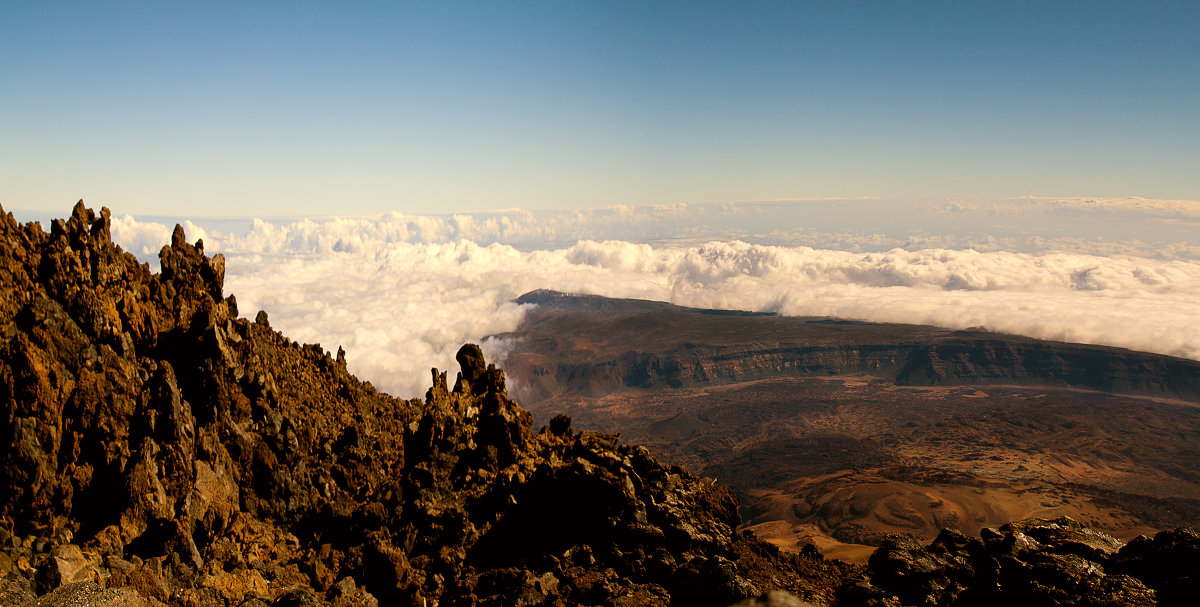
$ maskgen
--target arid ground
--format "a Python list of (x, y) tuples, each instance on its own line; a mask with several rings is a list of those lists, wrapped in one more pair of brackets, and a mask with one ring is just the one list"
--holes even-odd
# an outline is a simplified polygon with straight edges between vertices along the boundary
[(985, 332), (690, 309), (655, 303), (536, 292), (524, 299), (539, 305), (518, 332), (504, 366), (513, 382), (513, 394), (541, 420), (563, 412), (584, 426), (622, 433), (622, 439), (648, 445), (658, 457), (728, 483), (742, 495), (745, 526), (780, 546), (795, 549), (811, 543), (828, 556), (861, 562), (887, 533), (904, 533), (928, 539), (947, 526), (976, 536), (981, 528), (1023, 518), (1068, 516), (1126, 540), (1161, 528), (1200, 523), (1200, 363), (1104, 347), (1047, 342)]

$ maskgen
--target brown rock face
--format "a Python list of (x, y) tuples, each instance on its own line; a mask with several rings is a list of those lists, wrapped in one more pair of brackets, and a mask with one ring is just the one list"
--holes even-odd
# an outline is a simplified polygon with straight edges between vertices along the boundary
[(208, 256), (177, 227), (156, 274), (109, 241), (109, 211), (93, 212), (79, 203), (67, 221), (53, 221), (50, 232), (0, 216), (0, 430), (9, 445), (0, 458), (0, 588), (16, 605), (52, 591), (120, 604), (247, 605), (412, 605), (726, 604), (781, 587), (812, 600), (827, 601), (846, 568), (814, 557), (785, 555), (733, 531), (738, 523), (736, 500), (727, 488), (655, 462), (643, 448), (621, 445), (615, 435), (572, 431), (566, 418), (535, 434), (530, 414), (508, 398), (503, 372), (485, 361), (477, 346), (465, 345), (458, 356), (462, 371), (452, 390), (438, 370), (426, 400), (402, 401), (377, 392), (319, 346), (294, 343), (271, 329), (263, 312), (254, 323), (239, 318), (236, 300), (223, 294), (224, 259)]

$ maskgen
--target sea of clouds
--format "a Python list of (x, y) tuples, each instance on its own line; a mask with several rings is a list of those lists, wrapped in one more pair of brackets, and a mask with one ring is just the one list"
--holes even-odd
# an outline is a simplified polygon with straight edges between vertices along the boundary
[[(556, 212), (503, 211), (433, 216), (403, 215), (293, 219), (217, 219), (181, 221), (190, 239), (204, 239), (206, 252), (226, 255), (226, 292), (235, 294), (244, 317), (266, 309), (274, 327), (297, 341), (345, 349), (350, 370), (382, 389), (403, 397), (421, 395), (429, 385), (429, 368), (454, 369), (453, 355), (464, 341), (482, 342), (490, 359), (502, 361), (507, 342), (489, 337), (516, 329), (526, 311), (512, 300), (534, 289), (650, 299), (691, 306), (988, 329), (1043, 338), (1127, 347), (1200, 360), (1200, 202), (1132, 199), (1023, 199), (983, 203), (855, 200), (599, 209)], [(173, 220), (124, 216), (113, 219), (114, 241), (151, 263), (169, 238)]]

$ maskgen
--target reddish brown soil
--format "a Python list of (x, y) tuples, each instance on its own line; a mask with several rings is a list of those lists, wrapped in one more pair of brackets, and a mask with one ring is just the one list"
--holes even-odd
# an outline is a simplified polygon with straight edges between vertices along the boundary
[[(537, 416), (561, 412), (650, 447), (660, 457), (727, 482), (742, 494), (745, 524), (778, 545), (792, 549), (812, 543), (828, 555), (861, 562), (886, 533), (904, 533), (931, 540), (943, 526), (974, 534), (984, 527), (1033, 516), (1069, 516), (1125, 539), (1166, 527), (1200, 523), (1200, 409), (1180, 378), (1158, 376), (1179, 368), (1200, 378), (1200, 365), (1167, 357), (986, 334), (986, 340), (928, 327), (843, 323), (759, 315), (713, 314), (658, 304), (589, 298), (577, 304), (568, 298), (542, 305), (519, 332), (507, 365), (525, 402)], [(944, 384), (910, 385), (922, 354), (962, 347), (963, 341), (986, 341), (990, 350), (1024, 362), (1020, 369), (1002, 369), (1003, 355), (946, 376)], [(1054, 351), (1056, 360), (1077, 362), (1039, 371), (1028, 351)], [(1079, 370), (1089, 365), (1123, 376), (1129, 393), (1112, 392), (1112, 376)]]

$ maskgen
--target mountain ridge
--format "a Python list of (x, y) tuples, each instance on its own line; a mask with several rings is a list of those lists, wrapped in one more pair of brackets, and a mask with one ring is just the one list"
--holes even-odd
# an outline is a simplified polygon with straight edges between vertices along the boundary
[[(1107, 346), (1046, 340), (976, 329), (947, 329), (929, 325), (908, 325), (896, 323), (872, 323), (826, 317), (785, 317), (774, 313), (692, 308), (666, 303), (539, 290), (517, 297), (516, 302), (585, 315), (619, 310), (622, 315), (672, 311), (682, 313), (762, 321), (766, 316), (794, 326), (802, 322), (812, 327), (867, 326), (904, 333), (882, 344), (871, 344), (867, 351), (851, 346), (832, 347), (819, 343), (840, 332), (833, 330), (811, 330), (803, 342), (789, 347), (755, 349), (754, 353), (770, 360), (759, 361), (760, 372), (737, 372), (737, 349), (710, 345), (716, 352), (708, 354), (718, 363), (727, 363), (728, 370), (698, 365), (678, 351), (671, 352), (677, 356), (638, 361), (635, 368), (620, 375), (632, 388), (640, 380), (678, 387), (703, 383), (713, 376), (736, 378), (773, 376), (793, 371), (799, 373), (856, 370), (875, 373), (891, 372), (897, 385), (925, 386), (1042, 381), (1036, 385), (1072, 387), (1143, 396), (1156, 396), (1200, 402), (1200, 361)], [(560, 320), (545, 318), (536, 310), (527, 313), (526, 325)], [(569, 369), (567, 374), (587, 373), (582, 369)], [(697, 345), (684, 344), (689, 351)]]

